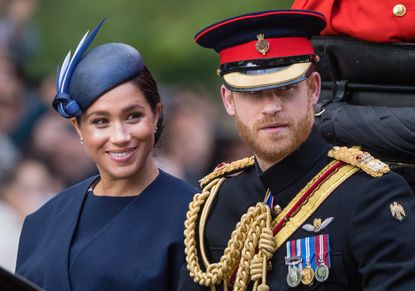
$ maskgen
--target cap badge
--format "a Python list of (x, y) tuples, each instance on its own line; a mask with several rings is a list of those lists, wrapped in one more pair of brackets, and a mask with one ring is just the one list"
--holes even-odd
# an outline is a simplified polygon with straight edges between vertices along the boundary
[(258, 39), (255, 46), (257, 51), (260, 53), (262, 53), (264, 55), (267, 53), (270, 47), (270, 46), (269, 42), (264, 39), (264, 34), (261, 33), (257, 35), (257, 39)]
[(399, 221), (401, 222), (404, 218), (406, 215), (403, 206), (398, 203), (396, 201), (390, 204), (390, 209), (393, 217)]

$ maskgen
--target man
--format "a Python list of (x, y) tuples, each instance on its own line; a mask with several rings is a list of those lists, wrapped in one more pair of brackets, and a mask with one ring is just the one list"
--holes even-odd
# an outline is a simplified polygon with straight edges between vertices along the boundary
[(314, 117), (313, 107), (317, 102), (320, 91), (320, 76), (313, 68), (318, 59), (309, 40), (326, 26), (324, 16), (316, 12), (300, 10), (258, 12), (231, 18), (207, 27), (196, 35), (196, 42), (205, 48), (212, 48), (219, 52), (221, 65), (218, 71), (223, 81), (221, 92), (227, 114), (234, 116), (241, 138), (253, 149), (254, 157), (218, 166), (215, 171), (201, 180), (202, 193), (196, 195), (190, 205), (185, 224), (185, 238), (187, 266), (183, 268), (180, 286), (181, 290), (327, 290), (409, 290), (415, 286), (415, 259), (413, 243), (415, 236), (415, 202), (412, 192), (403, 178), (389, 170), (387, 165), (358, 148), (330, 147), (313, 127)]

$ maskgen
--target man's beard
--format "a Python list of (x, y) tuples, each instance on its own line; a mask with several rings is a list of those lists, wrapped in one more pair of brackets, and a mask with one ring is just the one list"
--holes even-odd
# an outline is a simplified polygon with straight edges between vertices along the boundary
[[(289, 117), (268, 117), (260, 120), (255, 123), (252, 129), (247, 126), (239, 119), (238, 115), (236, 115), (236, 125), (243, 140), (253, 151), (257, 157), (271, 163), (275, 163), (286, 157), (299, 148), (301, 144), (305, 142), (311, 132), (314, 120), (314, 112), (311, 107), (309, 107), (304, 117), (296, 123)], [(288, 124), (288, 130), (280, 134), (267, 135), (265, 139), (260, 132), (260, 128), (271, 124)]]

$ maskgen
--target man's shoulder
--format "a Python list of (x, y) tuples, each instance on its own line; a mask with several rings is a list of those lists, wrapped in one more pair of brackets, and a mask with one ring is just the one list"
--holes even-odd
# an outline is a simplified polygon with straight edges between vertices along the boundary
[(372, 156), (369, 152), (361, 150), (358, 146), (349, 147), (345, 147), (335, 146), (328, 152), (328, 156), (334, 159), (349, 165), (356, 167), (372, 177), (380, 177), (390, 172), (390, 169), (388, 165), (380, 160)]
[(235, 177), (247, 172), (255, 166), (255, 160), (253, 156), (251, 156), (228, 163), (226, 162), (221, 163), (210, 173), (200, 180), (200, 187), (203, 188), (210, 184), (213, 181), (217, 179)]

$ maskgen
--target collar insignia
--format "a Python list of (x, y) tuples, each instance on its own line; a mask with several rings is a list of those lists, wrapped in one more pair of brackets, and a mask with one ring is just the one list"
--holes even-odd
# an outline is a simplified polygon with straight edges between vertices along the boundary
[(258, 39), (255, 45), (256, 49), (258, 52), (263, 54), (264, 56), (267, 53), (270, 47), (270, 46), (269, 42), (264, 39), (264, 34), (261, 33), (257, 35), (257, 39)]
[(405, 217), (406, 215), (403, 206), (398, 203), (396, 201), (390, 204), (390, 209), (393, 217), (399, 221), (401, 222)]
[(330, 218), (326, 218), (323, 222), (321, 218), (315, 218), (313, 221), (313, 225), (309, 224), (306, 224), (302, 226), (303, 229), (310, 232), (316, 232), (316, 233), (320, 231), (326, 227), (331, 223), (334, 218), (335, 217), (328, 217)]

